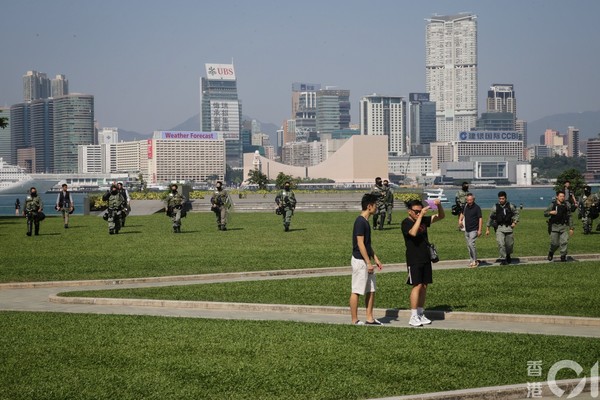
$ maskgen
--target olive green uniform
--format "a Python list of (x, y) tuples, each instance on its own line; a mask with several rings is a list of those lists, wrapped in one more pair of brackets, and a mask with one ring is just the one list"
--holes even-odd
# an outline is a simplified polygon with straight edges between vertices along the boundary
[(593, 224), (593, 220), (598, 217), (598, 211), (599, 201), (598, 196), (594, 194), (587, 195), (583, 194), (579, 199), (579, 212), (578, 216), (581, 218), (583, 227), (583, 234), (589, 234), (592, 232)]
[(119, 192), (115, 194), (108, 192), (102, 197), (108, 204), (108, 208), (106, 212), (105, 217), (108, 222), (109, 234), (118, 234), (121, 227), (121, 218), (123, 214), (126, 204), (125, 200)]
[(488, 227), (494, 227), (496, 234), (496, 240), (500, 258), (509, 260), (514, 248), (514, 240), (512, 224), (518, 223), (519, 219), (519, 211), (512, 203), (507, 202), (503, 205), (497, 203), (492, 208), (486, 226)]
[(181, 233), (181, 221), (183, 209), (183, 206), (185, 202), (185, 198), (178, 192), (174, 193), (170, 192), (167, 197), (166, 202), (166, 214), (171, 217), (172, 225), (174, 233)]
[(387, 219), (388, 225), (390, 225), (392, 221), (392, 213), (394, 205), (394, 193), (392, 189), (393, 188), (388, 187), (387, 189), (386, 204), (386, 209)]
[(43, 209), (43, 203), (39, 195), (34, 197), (30, 195), (28, 195), (25, 202), (24, 211), (25, 215), (27, 219), (27, 235), (31, 236), (33, 227), (35, 230), (35, 235), (39, 235), (40, 221), (40, 214)]
[(219, 230), (227, 230), (226, 227), (227, 222), (228, 210), (231, 205), (231, 201), (229, 197), (228, 193), (226, 189), (218, 190), (217, 188), (211, 198), (211, 210), (215, 213), (217, 225)]
[[(548, 224), (549, 224), (548, 228), (550, 236), (550, 248), (549, 253), (552, 254), (559, 248), (561, 259), (566, 258), (567, 252), (567, 248), (569, 237), (569, 230), (574, 228), (569, 202), (566, 202), (559, 204), (553, 200), (544, 212), (544, 217), (549, 217)], [(554, 215), (549, 214), (549, 212), (555, 210), (559, 213)]]
[(296, 200), (294, 192), (291, 189), (289, 190), (282, 189), (278, 194), (275, 199), (276, 203), (279, 207), (280, 212), (283, 218), (284, 230), (289, 232), (289, 228), (296, 204)]
[(374, 185), (371, 190), (371, 194), (377, 195), (377, 202), (376, 204), (377, 210), (373, 216), (373, 228), (376, 229), (383, 230), (383, 226), (385, 222), (386, 212), (386, 205), (387, 191), (384, 185)]

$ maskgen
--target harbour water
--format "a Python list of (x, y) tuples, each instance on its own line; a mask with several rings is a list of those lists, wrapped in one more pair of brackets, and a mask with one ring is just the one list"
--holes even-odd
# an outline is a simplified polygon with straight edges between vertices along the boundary
[[(15, 203), (17, 198), (19, 199), (21, 207), (21, 213), (22, 213), (27, 195), (27, 193), (22, 194), (4, 194), (0, 195), (0, 216), (4, 216), (15, 215)], [(54, 210), (58, 193), (41, 193), (41, 196), (44, 207), (44, 213), (49, 216), (59, 213)], [(75, 209), (74, 214), (83, 214), (83, 202), (87, 194), (81, 193), (72, 193)]]
[[(480, 205), (485, 211), (491, 208), (497, 201), (497, 195), (500, 190), (506, 191), (508, 196), (508, 200), (518, 207), (521, 203), (525, 209), (529, 209), (533, 208), (537, 209), (546, 208), (551, 201), (555, 194), (552, 187), (545, 186), (543, 187), (538, 186), (534, 187), (508, 187), (486, 188), (471, 188), (476, 197), (476, 203)], [(21, 194), (4, 194), (0, 195), (0, 215), (3, 216), (15, 215), (15, 201), (18, 197), (22, 208), (25, 202), (26, 193)], [(54, 206), (56, 202), (57, 193), (43, 193), (41, 194), (46, 214), (51, 215), (57, 214), (54, 210)], [(83, 214), (83, 202), (87, 194), (81, 193), (73, 193), (73, 197), (76, 207), (75, 214)], [(444, 192), (450, 203), (446, 204), (448, 208), (453, 203), (458, 187), (444, 188)], [(297, 194), (298, 201), (302, 201), (302, 194)]]

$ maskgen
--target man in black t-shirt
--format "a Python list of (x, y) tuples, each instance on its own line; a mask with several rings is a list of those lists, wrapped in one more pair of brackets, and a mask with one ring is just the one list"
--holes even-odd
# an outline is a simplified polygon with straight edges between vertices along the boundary
[[(373, 317), (374, 300), (376, 287), (374, 267), (372, 261), (372, 259), (380, 271), (383, 267), (371, 245), (371, 230), (368, 218), (377, 212), (377, 204), (378, 197), (373, 194), (365, 194), (361, 201), (362, 212), (355, 220), (352, 239), (353, 249), (351, 260), (352, 272), (352, 288), (349, 302), (351, 311), (352, 323), (356, 325), (382, 325), (379, 321)], [(358, 303), (360, 295), (365, 295), (366, 317), (366, 322), (358, 320)]]
[(424, 216), (431, 208), (423, 206), (420, 200), (412, 200), (407, 203), (408, 213), (408, 217), (402, 221), (401, 227), (406, 247), (406, 258), (408, 274), (407, 284), (412, 286), (410, 297), (411, 317), (409, 321), (409, 325), (414, 326), (421, 326), (424, 324), (430, 324), (431, 322), (424, 314), (424, 307), (426, 296), (427, 285), (432, 283), (432, 267), (428, 245), (428, 240), (427, 229), (431, 224), (444, 218), (445, 214), (439, 198), (433, 201), (437, 209), (438, 213), (431, 216)]

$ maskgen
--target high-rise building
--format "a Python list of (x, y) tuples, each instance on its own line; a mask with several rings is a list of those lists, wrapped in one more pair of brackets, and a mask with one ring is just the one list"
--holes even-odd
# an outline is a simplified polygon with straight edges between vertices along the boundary
[(38, 99), (42, 99), (47, 98), (51, 96), (51, 85), (46, 73), (41, 73), (32, 69), (31, 71), (27, 71), (25, 75), (23, 75), (23, 97), (25, 102), (27, 102)]
[(476, 130), (481, 131), (515, 131), (515, 123), (514, 114), (509, 112), (485, 112), (487, 113), (482, 113), (480, 118), (478, 118), (477, 123)]
[(55, 78), (51, 80), (51, 96), (56, 97), (63, 96), (69, 94), (68, 81), (64, 74), (58, 74)]
[(30, 126), (30, 103), (19, 103), (11, 106), (10, 109), (10, 120), (11, 142), (11, 154), (12, 162), (15, 163), (24, 168), (29, 167), (18, 163), (18, 151), (21, 149), (29, 148), (31, 143)]
[(35, 149), (35, 170), (31, 172), (42, 173), (46, 173), (53, 172), (54, 168), (54, 118), (53, 111), (54, 103), (51, 98), (33, 100), (30, 104), (30, 118), (29, 125), (31, 142), (30, 146)]
[(513, 84), (500, 84), (494, 83), (488, 91), (487, 98), (487, 112), (491, 113), (495, 112), (510, 113), (514, 115), (516, 120), (517, 111), (515, 93)]
[(437, 141), (447, 142), (456, 140), (458, 133), (475, 127), (478, 114), (477, 97), (477, 29), (476, 16), (472, 14), (460, 14), (448, 16), (432, 16), (428, 21), (426, 28), (426, 92), (430, 93), (430, 99), (436, 103), (436, 129)]
[(233, 64), (205, 64), (206, 76), (201, 78), (201, 130), (205, 132), (217, 132), (226, 142), (226, 156), (227, 164), (234, 168), (241, 168), (243, 163), (242, 156), (242, 143), (240, 138), (242, 110), (242, 105), (238, 97), (236, 76)]
[(94, 98), (92, 95), (80, 94), (69, 94), (69, 95), (58, 97), (54, 99), (53, 121), (54, 131), (54, 172), (62, 173), (78, 172), (78, 146), (93, 144), (95, 140), (94, 115)]
[(10, 108), (6, 107), (0, 107), (0, 117), (6, 118), (7, 126), (4, 128), (0, 128), (0, 157), (5, 162), (9, 164), (14, 164), (15, 162), (12, 156), (12, 140), (11, 133), (10, 112)]
[(305, 83), (294, 82), (292, 85), (292, 119), (296, 119), (296, 127), (302, 131), (312, 132), (316, 132), (316, 94), (321, 88), (321, 84)]
[(594, 173), (600, 173), (600, 135), (596, 138), (592, 138), (588, 140), (587, 145), (587, 155), (586, 168), (587, 172)]
[(568, 142), (567, 147), (567, 157), (579, 157), (580, 153), (580, 144), (579, 129), (572, 126), (568, 126), (567, 137)]
[(528, 141), (527, 128), (527, 121), (519, 119), (515, 121), (515, 130), (521, 135), (521, 139), (525, 145), (523, 146), (527, 146)]
[(375, 94), (363, 97), (360, 102), (360, 127), (361, 135), (384, 135), (388, 137), (388, 151), (389, 155), (400, 155), (406, 153), (406, 103), (401, 96), (380, 96)]
[(410, 147), (407, 148), (411, 154), (418, 154), (422, 155), (429, 154), (429, 144), (436, 141), (436, 106), (435, 102), (430, 101), (430, 97), (428, 93), (409, 93), (409, 132), (408, 134)]
[(335, 130), (348, 128), (351, 120), (350, 110), (351, 106), (350, 101), (350, 91), (326, 88), (316, 91), (316, 128), (320, 139), (331, 139), (333, 131)]

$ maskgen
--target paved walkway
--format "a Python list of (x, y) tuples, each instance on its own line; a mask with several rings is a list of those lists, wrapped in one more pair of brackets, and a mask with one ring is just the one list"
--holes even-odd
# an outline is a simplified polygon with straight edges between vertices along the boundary
[[(14, 283), (0, 284), (0, 310), (21, 311), (135, 315), (169, 316), (199, 318), (262, 320), (280, 320), (317, 323), (350, 324), (349, 307), (301, 306), (294, 305), (211, 302), (173, 301), (130, 299), (75, 298), (58, 296), (60, 292), (120, 288), (133, 288), (276, 279), (286, 279), (321, 276), (349, 275), (349, 267), (252, 272), (106, 280)], [(379, 329), (394, 328), (417, 329), (450, 329), (476, 331), (522, 333), (600, 338), (600, 318), (567, 317), (538, 315), (490, 314), (482, 313), (429, 311), (425, 313), (434, 321), (431, 325), (420, 328), (411, 328), (407, 325), (409, 310), (376, 309), (375, 316), (384, 323), (384, 327), (357, 327), (357, 329)], [(389, 399), (492, 399), (525, 399), (527, 391), (522, 384), (500, 387), (471, 389), (449, 392), (397, 397)], [(464, 268), (468, 260), (449, 260), (434, 265), (434, 270)], [(547, 262), (546, 257), (523, 257), (518, 260), (518, 267)], [(600, 259), (600, 254), (576, 255), (572, 262)], [(405, 271), (404, 264), (387, 265), (383, 273)], [(487, 268), (498, 264), (493, 260), (484, 260), (482, 268)], [(546, 389), (543, 398), (555, 398)], [(590, 398), (589, 389), (587, 393), (582, 393), (580, 398)], [(364, 314), (359, 314), (360, 318), (364, 319)]]

